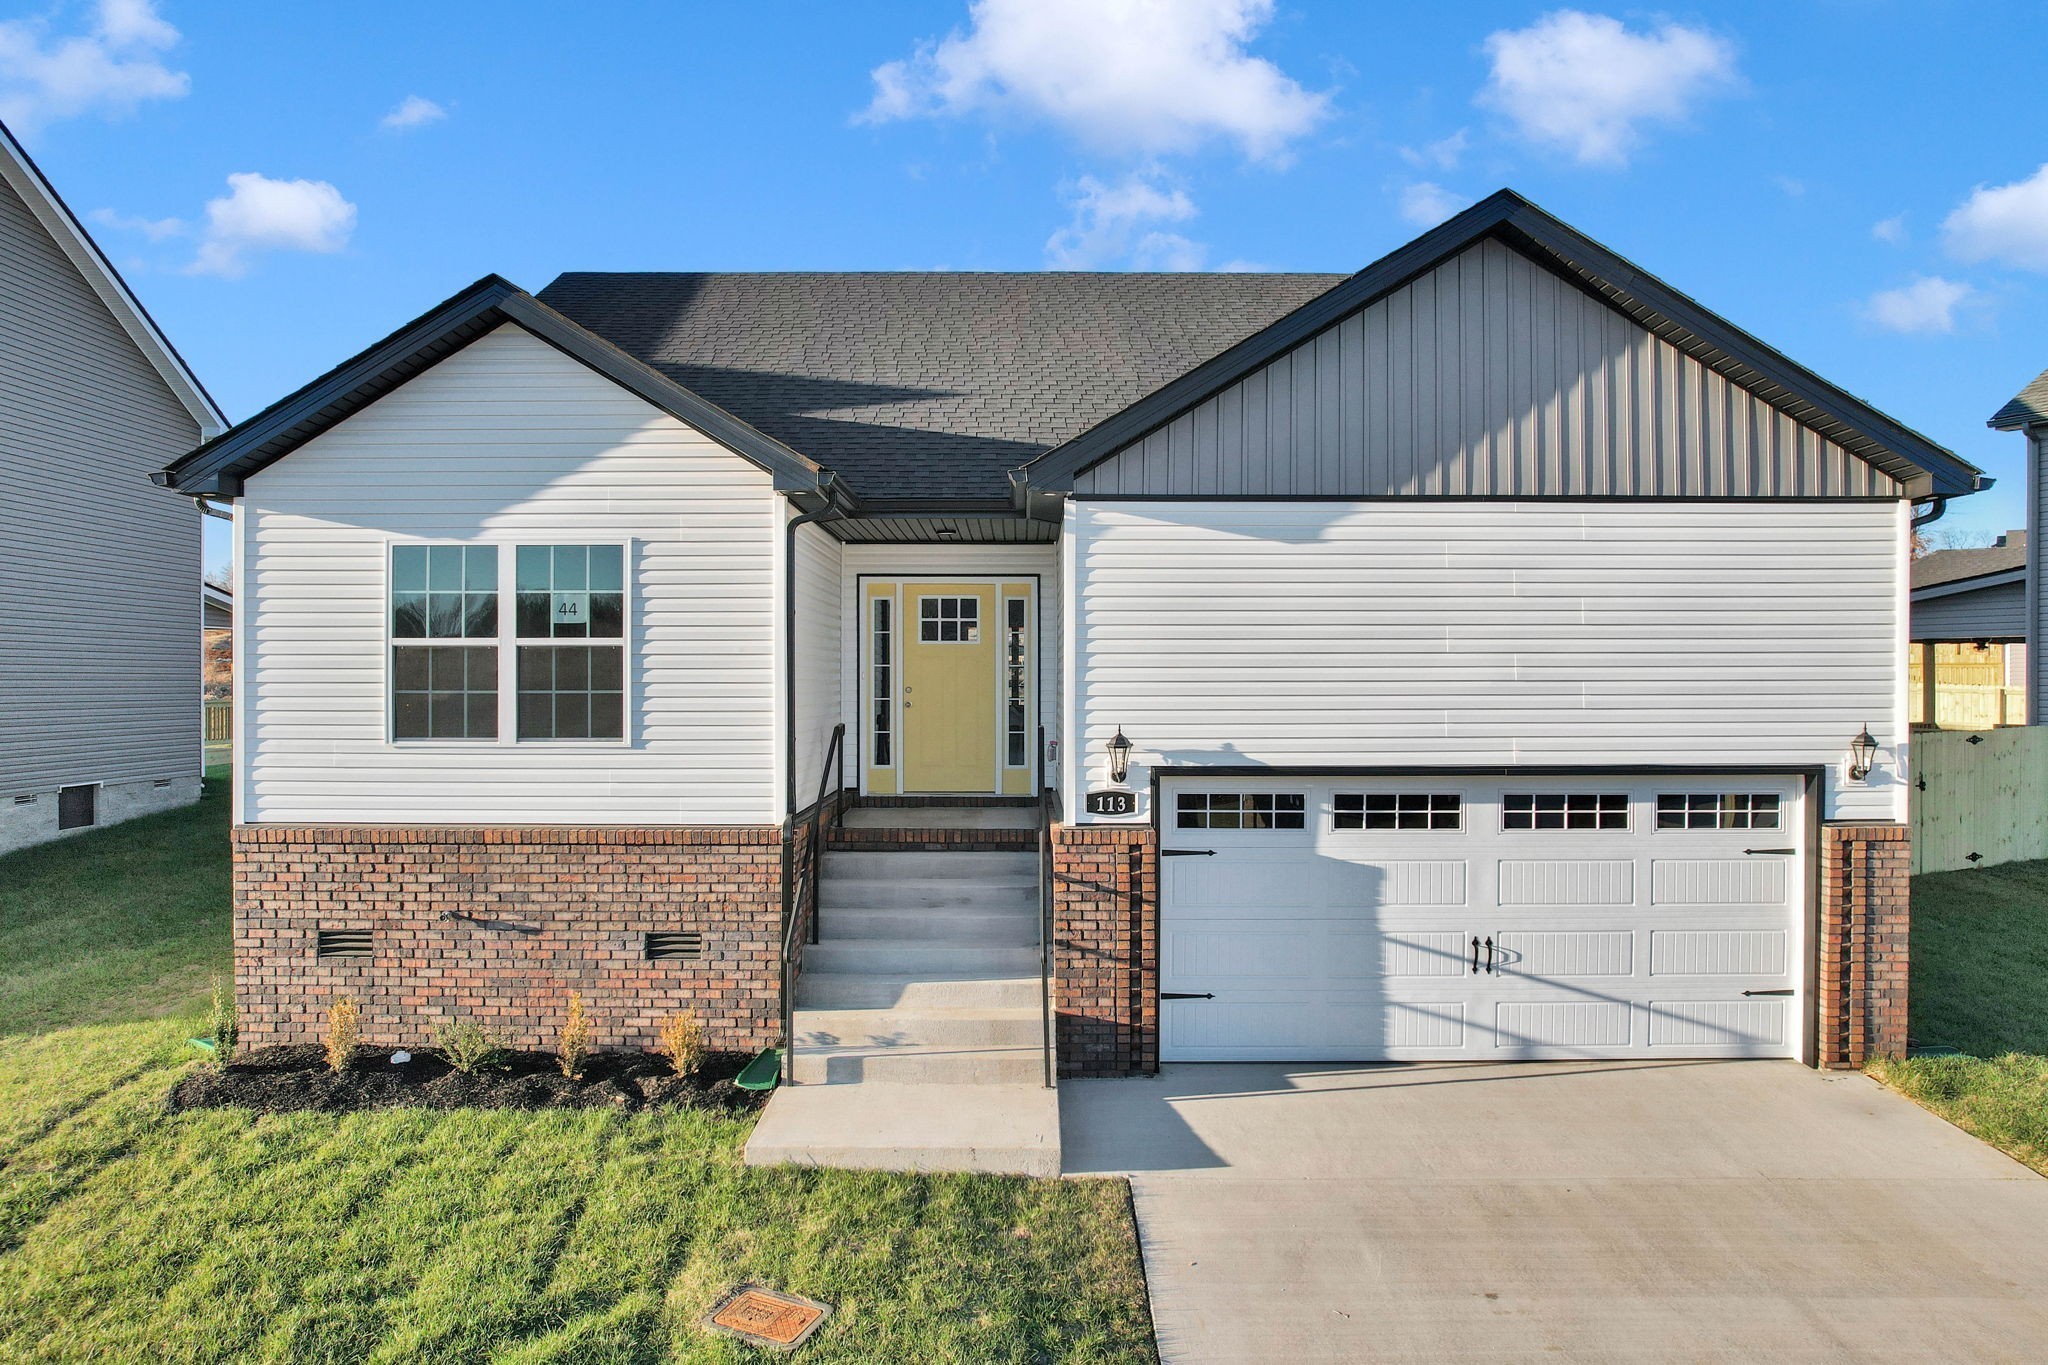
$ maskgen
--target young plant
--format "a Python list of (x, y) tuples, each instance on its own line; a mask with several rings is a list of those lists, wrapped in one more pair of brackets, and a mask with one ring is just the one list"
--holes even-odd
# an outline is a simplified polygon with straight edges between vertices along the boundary
[(358, 1005), (351, 997), (344, 997), (335, 1001), (329, 1008), (323, 1042), (327, 1064), (337, 1073), (346, 1069), (354, 1059), (360, 1047), (360, 1025)]
[(448, 1062), (459, 1071), (467, 1075), (499, 1063), (505, 1045), (496, 1035), (473, 1019), (466, 1017), (445, 1022), (436, 1031), (436, 1045)]
[(216, 975), (212, 981), (212, 1001), (207, 1024), (207, 1036), (214, 1045), (213, 1062), (215, 1066), (224, 1066), (231, 1060), (238, 1041), (238, 1013), (231, 983)]
[(670, 1061), (676, 1075), (685, 1076), (692, 1074), (701, 1063), (705, 1050), (702, 1025), (692, 1011), (684, 1010), (669, 1017), (660, 1028), (657, 1051)]
[(567, 1013), (560, 1035), (559, 1046), (559, 1065), (564, 1076), (573, 1080), (579, 1078), (590, 1051), (591, 1029), (580, 992), (571, 992)]

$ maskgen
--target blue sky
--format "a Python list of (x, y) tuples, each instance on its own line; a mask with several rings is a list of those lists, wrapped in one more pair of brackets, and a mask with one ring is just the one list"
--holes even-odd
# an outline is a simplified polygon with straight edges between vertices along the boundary
[(0, 8), (0, 108), (230, 414), (240, 419), (489, 271), (536, 290), (562, 269), (1360, 268), (1460, 204), (1510, 185), (1833, 380), (1986, 467), (2002, 486), (1954, 505), (1946, 525), (1982, 534), (2022, 522), (2020, 440), (1985, 429), (1984, 417), (2048, 362), (2048, 126), (2038, 95), (2048, 6), (1815, 0), (1656, 10), (1492, 2), (1429, 6), (1239, 0), (961, 0), (884, 4), (254, 6), (81, 0)]

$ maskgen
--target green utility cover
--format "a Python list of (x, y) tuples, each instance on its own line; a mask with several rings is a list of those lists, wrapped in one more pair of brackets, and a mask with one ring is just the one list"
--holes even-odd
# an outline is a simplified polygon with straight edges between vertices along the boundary
[(736, 1079), (735, 1084), (740, 1088), (752, 1091), (771, 1091), (779, 1082), (781, 1057), (779, 1048), (769, 1048), (749, 1063)]

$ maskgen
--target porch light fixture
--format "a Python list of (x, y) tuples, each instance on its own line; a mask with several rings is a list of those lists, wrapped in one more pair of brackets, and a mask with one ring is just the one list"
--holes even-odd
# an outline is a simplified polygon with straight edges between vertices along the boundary
[(1128, 776), (1129, 759), (1133, 746), (1119, 726), (1114, 736), (1106, 745), (1110, 757), (1109, 776), (1112, 783), (1123, 784)]
[(1871, 773), (1878, 744), (1865, 725), (1850, 743), (1849, 752), (1849, 775), (1851, 781), (1864, 781)]

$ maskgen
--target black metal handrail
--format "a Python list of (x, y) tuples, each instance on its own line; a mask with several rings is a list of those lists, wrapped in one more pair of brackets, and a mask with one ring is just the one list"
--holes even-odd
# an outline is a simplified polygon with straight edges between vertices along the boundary
[(1043, 1084), (1048, 1088), (1056, 1087), (1054, 1030), (1051, 991), (1052, 973), (1054, 882), (1052, 842), (1053, 794), (1045, 779), (1046, 730), (1040, 725), (1037, 732), (1036, 778), (1039, 808), (1038, 835), (1040, 914), (1041, 1015), (1042, 1036)]
[(806, 942), (816, 944), (819, 940), (819, 917), (817, 901), (818, 870), (824, 841), (825, 807), (828, 796), (833, 798), (832, 827), (843, 827), (844, 759), (845, 723), (834, 726), (821, 768), (819, 788), (809, 816), (809, 836), (800, 861), (793, 857), (797, 812), (787, 814), (784, 827), (784, 869), (787, 892), (781, 948), (781, 1026), (782, 1038), (781, 1079), (787, 1083), (792, 1073), (794, 995), (796, 980), (796, 940), (799, 929), (807, 926)]

